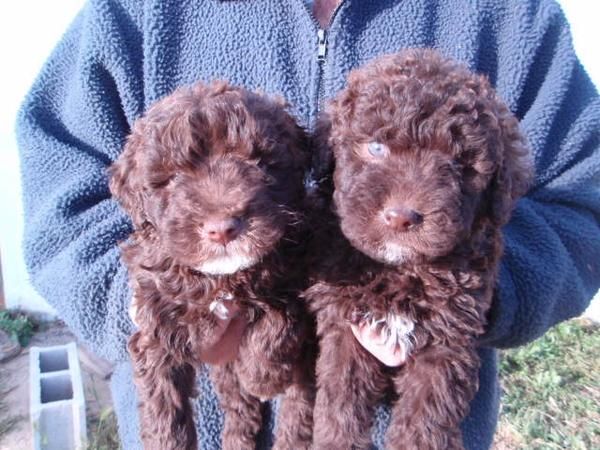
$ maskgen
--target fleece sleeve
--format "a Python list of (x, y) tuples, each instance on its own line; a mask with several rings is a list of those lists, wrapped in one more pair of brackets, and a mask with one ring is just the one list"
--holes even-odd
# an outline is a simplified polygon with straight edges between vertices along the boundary
[(72, 24), (46, 63), (25, 100), (18, 117), (17, 130), (22, 173), (25, 219), (24, 252), (32, 283), (83, 342), (100, 355), (114, 361), (126, 355), (125, 341), (133, 328), (126, 312), (130, 297), (126, 271), (120, 260), (118, 241), (123, 240), (131, 230), (130, 220), (110, 196), (106, 169), (118, 155), (133, 120), (143, 109), (142, 57), (140, 28), (132, 8), (111, 0), (89, 1)]
[(518, 115), (531, 147), (536, 169), (535, 182), (527, 196), (519, 202), (510, 223), (505, 227), (505, 254), (501, 265), (499, 291), (492, 310), (489, 330), (483, 344), (500, 347), (520, 345), (538, 337), (554, 324), (582, 313), (600, 286), (600, 101), (596, 90), (577, 58), (573, 49), (568, 24), (555, 1), (507, 1), (513, 14), (503, 21), (498, 48), (498, 89), (505, 97), (513, 101), (511, 107)]

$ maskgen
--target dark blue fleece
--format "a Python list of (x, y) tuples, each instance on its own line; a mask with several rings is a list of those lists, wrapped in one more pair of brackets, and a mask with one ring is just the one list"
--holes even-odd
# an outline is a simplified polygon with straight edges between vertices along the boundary
[[(469, 64), (472, 69), (487, 74), (519, 119), (532, 147), (538, 178), (527, 197), (520, 202), (510, 224), (505, 228), (506, 248), (498, 294), (482, 351), (481, 387), (463, 427), (467, 449), (488, 449), (497, 420), (498, 396), (494, 347), (516, 346), (536, 338), (555, 323), (582, 313), (600, 282), (600, 238), (599, 151), (600, 102), (595, 89), (576, 58), (565, 19), (554, 0), (375, 0), (345, 0), (335, 14), (327, 38), (327, 52), (322, 63), (318, 61), (317, 27), (302, 0), (89, 0), (42, 70), (23, 106), (18, 123), (26, 217), (25, 251), (32, 282), (82, 340), (99, 354), (119, 363), (111, 382), (125, 450), (139, 447), (135, 398), (125, 344), (132, 327), (126, 310), (131, 297), (117, 245), (131, 230), (131, 222), (108, 193), (106, 169), (120, 152), (131, 125), (147, 106), (183, 83), (223, 78), (240, 85), (286, 96), (300, 122), (312, 128), (320, 104), (344, 85), (347, 72), (377, 55), (409, 47), (434, 47)], [(206, 378), (200, 378), (199, 435), (204, 449), (218, 448), (221, 416)], [(378, 443), (386, 414), (383, 410), (374, 433)]]

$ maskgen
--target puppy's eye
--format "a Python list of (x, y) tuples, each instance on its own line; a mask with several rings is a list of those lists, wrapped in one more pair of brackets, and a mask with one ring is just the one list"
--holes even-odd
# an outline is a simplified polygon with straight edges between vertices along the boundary
[(367, 150), (370, 156), (374, 157), (375, 158), (382, 158), (386, 157), (389, 153), (389, 150), (387, 146), (379, 142), (371, 142), (367, 144)]

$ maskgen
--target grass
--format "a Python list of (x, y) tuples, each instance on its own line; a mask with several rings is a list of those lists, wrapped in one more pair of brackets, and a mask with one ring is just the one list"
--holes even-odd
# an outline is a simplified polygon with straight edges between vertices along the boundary
[(552, 450), (557, 449), (583, 450), (600, 449), (600, 360), (598, 353), (600, 346), (600, 327), (580, 319), (558, 325), (540, 339), (525, 347), (503, 352), (500, 366), (501, 380), (504, 392), (502, 412), (496, 442), (496, 449)]
[(121, 448), (118, 436), (116, 417), (112, 408), (104, 408), (97, 417), (88, 417), (89, 431), (89, 440), (87, 450), (120, 450)]
[(0, 311), (0, 329), (5, 330), (13, 340), (21, 345), (21, 347), (26, 347), (28, 344), (35, 331), (36, 325), (26, 314), (18, 311)]
[(97, 413), (97, 408), (93, 408), (91, 404), (102, 404), (97, 387), (97, 381), (95, 375), (90, 373), (89, 378), (90, 381), (85, 388), (86, 403), (87, 409), (86, 413), (88, 429), (88, 441), (87, 450), (121, 450), (118, 432), (116, 416), (112, 407), (108, 406), (103, 408)]

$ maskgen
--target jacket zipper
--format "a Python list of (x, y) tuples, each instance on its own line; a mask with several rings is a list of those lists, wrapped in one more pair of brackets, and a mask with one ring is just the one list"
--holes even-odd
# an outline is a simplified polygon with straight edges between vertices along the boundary
[(324, 67), (326, 63), (327, 50), (327, 31), (321, 28), (319, 28), (317, 32), (318, 40), (317, 61), (318, 65), (317, 91), (316, 106), (316, 115), (318, 116), (322, 108), (323, 99), (324, 95), (324, 82), (323, 84)]
[[(322, 106), (324, 95), (324, 86), (323, 79), (325, 67), (327, 62), (328, 44), (328, 34), (326, 29), (321, 28), (320, 24), (318, 23), (311, 10), (304, 0), (301, 0), (303, 3), (317, 31), (317, 65), (318, 63), (316, 97), (315, 101), (316, 105), (316, 114), (314, 118), (315, 123), (309, 124), (313, 129), (323, 105)], [(330, 29), (331, 25), (344, 0), (341, 0), (335, 8), (329, 20), (327, 29)]]

